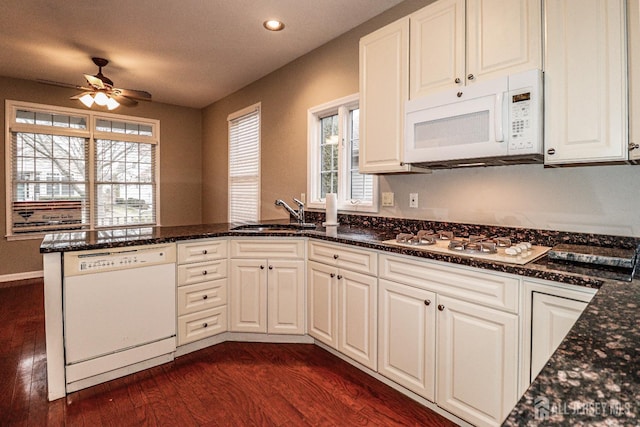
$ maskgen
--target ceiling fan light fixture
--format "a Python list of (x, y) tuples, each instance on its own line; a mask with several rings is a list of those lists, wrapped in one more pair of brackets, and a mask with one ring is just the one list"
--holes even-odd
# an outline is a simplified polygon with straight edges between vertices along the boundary
[(106, 105), (108, 109), (109, 110), (113, 110), (118, 107), (120, 105), (118, 101), (111, 97), (109, 97)]
[(270, 31), (280, 31), (284, 29), (285, 25), (282, 21), (277, 20), (273, 19), (271, 19), (263, 22), (263, 27)]
[(108, 102), (109, 98), (104, 92), (97, 92), (94, 96), (94, 101), (97, 105), (102, 106), (106, 106)]
[(88, 108), (92, 108), (90, 107), (94, 104), (94, 100), (91, 94), (89, 93), (87, 93), (82, 96), (83, 97), (77, 98)]

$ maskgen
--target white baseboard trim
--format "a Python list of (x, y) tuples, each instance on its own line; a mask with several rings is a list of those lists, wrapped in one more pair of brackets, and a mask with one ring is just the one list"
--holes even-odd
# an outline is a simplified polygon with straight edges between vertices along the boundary
[(44, 277), (44, 273), (42, 269), (38, 271), (35, 271), (18, 273), (2, 275), (0, 275), (0, 283), (10, 282), (29, 279), (40, 278)]

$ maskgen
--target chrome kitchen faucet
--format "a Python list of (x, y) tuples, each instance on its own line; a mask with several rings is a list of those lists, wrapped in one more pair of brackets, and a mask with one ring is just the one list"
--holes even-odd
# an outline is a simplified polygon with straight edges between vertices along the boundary
[(293, 198), (294, 202), (298, 205), (299, 209), (297, 211), (292, 208), (281, 199), (277, 199), (275, 202), (275, 206), (282, 206), (288, 211), (291, 216), (297, 220), (300, 225), (304, 224), (305, 220), (304, 203), (297, 199)]

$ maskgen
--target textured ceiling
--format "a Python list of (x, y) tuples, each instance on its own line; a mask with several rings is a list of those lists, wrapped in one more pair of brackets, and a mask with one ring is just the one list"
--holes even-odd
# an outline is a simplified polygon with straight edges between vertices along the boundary
[[(32, 80), (41, 79), (80, 85), (86, 84), (81, 74), (94, 74), (98, 71), (90, 58), (95, 55), (112, 61), (102, 72), (114, 81), (116, 87), (145, 90), (153, 94), (154, 101), (198, 108), (203, 107), (237, 90), (403, 1), (400, 0), (102, 0), (0, 0), (0, 75)], [(286, 29), (278, 33), (265, 31), (261, 23), (271, 17), (285, 21)]]

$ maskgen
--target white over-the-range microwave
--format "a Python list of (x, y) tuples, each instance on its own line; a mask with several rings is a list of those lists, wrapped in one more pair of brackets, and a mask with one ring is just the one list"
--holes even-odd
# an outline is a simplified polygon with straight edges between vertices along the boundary
[(406, 102), (404, 162), (431, 168), (495, 165), (522, 163), (543, 163), (543, 77), (541, 69), (524, 72), (473, 84), (456, 90), (449, 90)]

